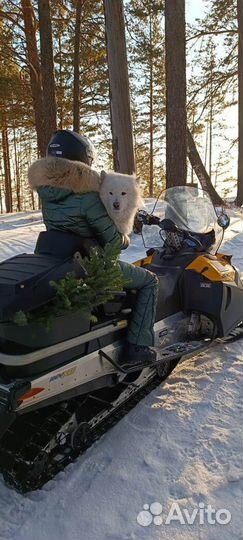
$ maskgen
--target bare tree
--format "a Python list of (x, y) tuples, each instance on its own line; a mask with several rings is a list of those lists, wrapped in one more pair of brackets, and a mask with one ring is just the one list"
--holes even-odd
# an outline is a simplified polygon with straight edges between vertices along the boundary
[(187, 129), (188, 156), (192, 167), (199, 180), (201, 185), (204, 190), (208, 192), (212, 201), (216, 205), (223, 205), (223, 202), (212, 184), (210, 177), (207, 172), (198, 152), (197, 148), (191, 133), (189, 129)]
[(133, 138), (131, 110), (126, 44), (125, 29), (124, 19), (123, 4), (122, 0), (104, 0), (105, 21), (106, 27), (107, 53), (109, 73), (110, 91), (111, 115), (114, 169), (123, 173), (132, 174), (135, 170), (135, 160)]
[(185, 185), (187, 177), (187, 136), (186, 132), (187, 126), (186, 103), (186, 59), (185, 36), (185, 0), (165, 0), (165, 39), (166, 73), (166, 177), (167, 187), (178, 185)]

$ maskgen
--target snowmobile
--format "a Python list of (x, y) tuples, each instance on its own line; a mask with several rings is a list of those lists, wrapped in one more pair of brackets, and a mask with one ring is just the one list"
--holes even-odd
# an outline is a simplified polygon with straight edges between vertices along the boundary
[[(135, 224), (140, 231), (146, 251), (144, 257), (135, 263), (157, 274), (160, 285), (155, 327), (155, 345), (157, 352), (156, 365), (135, 370), (127, 368), (120, 361), (122, 346), (134, 300), (135, 292), (116, 292), (112, 301), (98, 308), (96, 323), (71, 313), (59, 318), (57, 326), (49, 333), (40, 329), (32, 332), (31, 326), (18, 326), (13, 317), (19, 310), (28, 311), (49, 303), (54, 293), (49, 281), (62, 279), (69, 271), (79, 277), (83, 271), (79, 260), (83, 247), (77, 237), (54, 231), (40, 233), (38, 240), (38, 253), (18, 255), (0, 264), (0, 471), (7, 483), (22, 492), (39, 488), (72, 461), (142, 398), (168, 376), (180, 360), (191, 357), (219, 340), (232, 341), (243, 337), (243, 285), (238, 271), (231, 263), (231, 257), (217, 252), (230, 219), (223, 212), (218, 215), (207, 193), (189, 185), (167, 189), (156, 201), (151, 211), (139, 210)], [(62, 235), (62, 242), (57, 241), (56, 234)]]

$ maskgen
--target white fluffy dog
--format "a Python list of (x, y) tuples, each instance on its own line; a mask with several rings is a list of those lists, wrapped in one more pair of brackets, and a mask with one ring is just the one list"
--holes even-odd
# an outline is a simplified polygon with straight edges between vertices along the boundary
[(132, 176), (114, 172), (110, 172), (101, 171), (101, 180), (100, 197), (109, 215), (114, 222), (119, 232), (126, 234), (130, 234), (133, 229), (134, 220), (137, 209), (144, 205), (140, 191), (139, 180), (134, 176)]

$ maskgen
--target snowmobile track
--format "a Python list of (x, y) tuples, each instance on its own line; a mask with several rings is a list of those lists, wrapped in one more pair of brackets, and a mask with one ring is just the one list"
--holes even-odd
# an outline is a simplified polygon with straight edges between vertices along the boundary
[(44, 448), (53, 438), (57, 440), (57, 435), (62, 429), (64, 424), (70, 421), (75, 409), (83, 408), (83, 415), (81, 423), (88, 424), (88, 416), (93, 420), (104, 411), (104, 403), (97, 401), (91, 397), (76, 399), (67, 404), (67, 407), (56, 406), (54, 410), (50, 408), (32, 412), (24, 418), (19, 417), (13, 426), (13, 430), (9, 429), (1, 442), (0, 457), (0, 469), (7, 484), (22, 493), (40, 488), (79, 456), (85, 452), (89, 447), (112, 427), (160, 383), (161, 379), (154, 373), (153, 379), (142, 388), (135, 391), (131, 398), (107, 414), (105, 419), (100, 421), (94, 428), (84, 433), (84, 439), (77, 443), (77, 448), (71, 447), (71, 436), (68, 444), (63, 444), (60, 436), (53, 451), (47, 453)]

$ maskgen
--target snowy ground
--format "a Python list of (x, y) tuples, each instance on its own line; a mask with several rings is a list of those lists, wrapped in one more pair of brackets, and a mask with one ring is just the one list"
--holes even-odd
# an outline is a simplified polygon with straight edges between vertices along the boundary
[[(165, 540), (243, 540), (242, 514), (243, 510), (243, 421), (242, 407), (243, 389), (243, 357), (242, 342), (231, 345), (215, 345), (210, 352), (201, 354), (179, 366), (165, 383), (155, 390), (85, 454), (41, 490), (22, 496), (7, 488), (0, 478), (0, 540)], [(16, 253), (32, 251), (37, 234), (42, 228), (40, 213), (13, 215), (0, 218), (0, 261)], [(227, 231), (224, 252), (234, 253), (234, 262), (243, 269), (243, 226), (242, 215), (233, 213), (231, 228)], [(137, 237), (128, 252), (129, 260), (138, 258), (142, 248)], [(192, 520), (194, 511), (194, 524), (188, 525), (188, 514)], [(208, 522), (216, 519), (212, 509), (218, 512), (215, 524)], [(224, 525), (218, 522), (225, 520), (230, 522)], [(147, 508), (152, 504), (153, 515)], [(169, 524), (170, 510), (172, 518)]]

